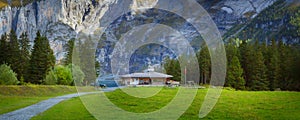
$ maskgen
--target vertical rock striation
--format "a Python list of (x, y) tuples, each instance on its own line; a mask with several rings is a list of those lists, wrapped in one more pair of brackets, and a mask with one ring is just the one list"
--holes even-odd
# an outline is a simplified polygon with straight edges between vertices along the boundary
[[(117, 19), (116, 13), (124, 13), (124, 11), (133, 11), (132, 14), (139, 12), (140, 8), (150, 8), (155, 5), (158, 0), (39, 0), (21, 7), (15, 7), (7, 6), (0, 9), (0, 35), (8, 32), (14, 29), (19, 37), (23, 32), (27, 32), (31, 41), (33, 41), (36, 36), (36, 32), (40, 31), (43, 35), (47, 36), (58, 60), (62, 59), (64, 55), (64, 47), (68, 40), (75, 37), (80, 32), (92, 33), (95, 31), (103, 29), (102, 27), (110, 25), (109, 21)], [(211, 15), (222, 34), (235, 25), (253, 18), (267, 7), (273, 4), (277, 0), (223, 0), (219, 1), (215, 0), (197, 0)], [(133, 19), (134, 15), (127, 15), (127, 16), (114, 22), (115, 25), (111, 26), (110, 30), (114, 30), (114, 28), (121, 28), (122, 21)], [(109, 45), (104, 45), (105, 47), (97, 51), (99, 61), (105, 61), (104, 57), (109, 55), (105, 54), (108, 50)], [(196, 34), (191, 31), (191, 27), (184, 23), (180, 28), (186, 36), (193, 36)], [(169, 16), (153, 16), (153, 21), (159, 23), (159, 20), (164, 19)], [(142, 22), (133, 22), (129, 24), (126, 24), (132, 27)], [(116, 36), (110, 36), (113, 38), (105, 40), (111, 41), (110, 40), (114, 41)], [(170, 18), (175, 20), (177, 18)]]

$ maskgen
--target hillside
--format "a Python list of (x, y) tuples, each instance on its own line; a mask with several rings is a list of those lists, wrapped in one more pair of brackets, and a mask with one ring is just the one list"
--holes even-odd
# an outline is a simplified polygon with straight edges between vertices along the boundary
[[(11, 30), (17, 31), (16, 32), (19, 37), (23, 32), (27, 32), (28, 36), (32, 43), (37, 31), (48, 38), (57, 60), (61, 60), (65, 55), (67, 41), (77, 36), (80, 32), (91, 34), (95, 33), (97, 40), (101, 40), (96, 52), (97, 59), (105, 69), (105, 71), (110, 71), (109, 65), (111, 52), (115, 44), (122, 35), (139, 25), (150, 23), (158, 23), (167, 25), (181, 32), (187, 38), (194, 48), (195, 50), (199, 50), (199, 37), (201, 40), (201, 37), (187, 21), (177, 15), (167, 11), (151, 9), (139, 14), (134, 15), (129, 13), (123, 13), (126, 11), (135, 11), (136, 8), (148, 6), (153, 6), (153, 0), (149, 0), (141, 5), (141, 1), (137, 0), (80, 0), (76, 1), (68, 0), (33, 0), (23, 0), (23, 4), (20, 0), (15, 0), (11, 3), (9, 3), (5, 0), (0, 0), (1, 6), (7, 6), (1, 8), (0, 15), (0, 35), (7, 33)], [(264, 10), (266, 8), (273, 5), (277, 9), (276, 5), (273, 4), (276, 0), (198, 0), (196, 1), (206, 9), (216, 24), (221, 34), (224, 34), (225, 37), (233, 34), (242, 38), (250, 38), (248, 37), (243, 37), (239, 31), (243, 30), (250, 36), (255, 33), (263, 33), (259, 31), (250, 31), (255, 24), (262, 22), (264, 26), (268, 20), (262, 21), (255, 20), (267, 13), (260, 13), (266, 11), (273, 14), (272, 9)], [(171, 54), (167, 51), (161, 51), (159, 50), (161, 46), (151, 47), (150, 48), (158, 49), (159, 53), (154, 56), (146, 57), (143, 55), (137, 55), (137, 61), (143, 61), (147, 60), (155, 64), (159, 64), (162, 58), (161, 55), (167, 56)], [(293, 38), (297, 37), (290, 32), (283, 28), (279, 31), (275, 31), (273, 34), (287, 32), (283, 35), (287, 40), (291, 36)], [(97, 32), (103, 29), (103, 26), (108, 26), (105, 36), (97, 36)], [(252, 35), (255, 37), (262, 39), (261, 35)], [(289, 16), (279, 16), (288, 20)], [(277, 30), (271, 25), (270, 30)], [(138, 6), (132, 7), (136, 2)], [(115, 16), (118, 14), (123, 14), (123, 16)], [(111, 24), (107, 21), (115, 21)], [(249, 28), (244, 27), (249, 24)], [(170, 4), (168, 3), (161, 2), (164, 4)], [(274, 23), (272, 21), (267, 24)], [(183, 47), (179, 45), (178, 48)], [(288, 24), (288, 30), (290, 28)], [(145, 65), (145, 63), (139, 63)]]
[(291, 44), (292, 43), (300, 43), (299, 39), (300, 37), (298, 33), (297, 35), (297, 27), (292, 25), (291, 23), (291, 19), (294, 18), (297, 13), (299, 14), (300, 9), (299, 2), (300, 1), (294, 0), (296, 1), (284, 0), (279, 0), (271, 6), (266, 9), (260, 13), (257, 17), (252, 20), (249, 23), (239, 24), (229, 30), (224, 36), (224, 38), (228, 40), (230, 38), (239, 38), (244, 40), (249, 39), (263, 41), (265, 41), (269, 43), (273, 39), (277, 40), (281, 39), (287, 43)]

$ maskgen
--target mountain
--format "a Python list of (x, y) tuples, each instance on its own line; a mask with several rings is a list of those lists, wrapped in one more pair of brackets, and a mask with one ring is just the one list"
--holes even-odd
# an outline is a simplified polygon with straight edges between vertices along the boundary
[(257, 40), (265, 42), (270, 43), (272, 39), (278, 40), (282, 40), (286, 43), (291, 44), (296, 43), (300, 44), (300, 37), (298, 33), (297, 32), (297, 27), (291, 24), (291, 20), (297, 16), (295, 15), (300, 13), (300, 1), (296, 0), (279, 0), (276, 2), (271, 6), (264, 10), (257, 16), (253, 19), (248, 22), (244, 23), (238, 24), (231, 28), (224, 36), (225, 39), (235, 38), (239, 38), (244, 40), (248, 39)]
[[(195, 39), (199, 39), (200, 35), (196, 32), (194, 27), (181, 17), (167, 11), (152, 9), (139, 13), (134, 12), (137, 8), (150, 7), (155, 5), (158, 0), (22, 0), (18, 1), (2, 0), (0, 2), (0, 34), (4, 34), (12, 29), (16, 31), (16, 32), (19, 37), (23, 32), (28, 32), (30, 40), (33, 41), (38, 30), (50, 40), (51, 48), (53, 49), (58, 60), (62, 59), (65, 54), (65, 46), (68, 40), (76, 37), (80, 32), (89, 33), (96, 33), (104, 27), (102, 26), (109, 26), (104, 34), (98, 38), (100, 40), (96, 54), (97, 60), (101, 62), (104, 67), (107, 68), (106, 71), (110, 71), (109, 65), (110, 55), (117, 40), (125, 33), (136, 26), (151, 22), (155, 23), (159, 23), (171, 26), (179, 31), (192, 43), (194, 42), (195, 48), (200, 48), (196, 44)], [(255, 23), (256, 19), (262, 15), (260, 13), (270, 6), (272, 6), (278, 0), (198, 0), (196, 1), (207, 10), (216, 24), (221, 34), (225, 36), (229, 36), (233, 35), (240, 36), (240, 31), (247, 30), (247, 25), (250, 26)], [(146, 57), (146, 55), (138, 54), (131, 57), (137, 61), (145, 61), (145, 59), (153, 63), (158, 64), (164, 58), (160, 56), (170, 56), (172, 53), (162, 46), (154, 45), (150, 45), (150, 48), (156, 48), (157, 53), (152, 51), (147, 53), (152, 53), (154, 57)], [(235, 30), (237, 26), (242, 26), (241, 29)], [(147, 49), (148, 45), (140, 49)], [(123, 16), (115, 16), (118, 14), (123, 14)], [(108, 22), (113, 20), (112, 25)], [(133, 11), (131, 12), (126, 12), (124, 11)], [(148, 64), (146, 62), (142, 64)], [(283, 2), (288, 2), (288, 0)]]

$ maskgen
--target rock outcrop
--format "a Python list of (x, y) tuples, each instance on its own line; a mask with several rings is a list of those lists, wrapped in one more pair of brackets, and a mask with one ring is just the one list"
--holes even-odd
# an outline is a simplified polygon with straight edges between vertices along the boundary
[[(116, 13), (124, 13), (127, 11), (133, 11), (132, 14), (135, 14), (136, 8), (150, 8), (155, 5), (158, 0), (39, 0), (21, 7), (16, 7), (6, 6), (0, 10), (0, 35), (8, 32), (12, 29), (15, 30), (18, 36), (25, 32), (27, 32), (31, 41), (34, 40), (36, 32), (39, 31), (49, 39), (52, 47), (58, 60), (63, 58), (64, 54), (64, 47), (68, 40), (75, 37), (80, 32), (92, 33), (102, 28), (102, 26), (107, 26), (111, 20), (117, 19)], [(201, 0), (197, 0), (210, 14), (217, 25), (221, 33), (224, 33), (233, 26), (241, 22), (245, 22), (248, 20), (253, 18), (265, 8), (273, 4), (277, 0)], [(181, 28), (184, 32), (185, 36), (192, 36), (191, 27), (186, 24), (182, 24)], [(107, 48), (98, 51), (99, 60), (103, 62)], [(126, 15), (126, 18), (118, 19), (115, 24), (119, 24), (125, 19), (133, 19), (134, 15)], [(135, 26), (135, 23), (131, 23), (131, 26)], [(163, 18), (168, 16), (159, 16)], [(114, 27), (121, 27), (117, 25)], [(159, 17), (154, 19), (160, 19)]]

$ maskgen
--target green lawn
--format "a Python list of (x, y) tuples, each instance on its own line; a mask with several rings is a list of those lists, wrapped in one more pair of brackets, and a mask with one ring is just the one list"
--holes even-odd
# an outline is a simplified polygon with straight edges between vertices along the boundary
[(45, 86), (33, 85), (30, 85), (26, 86), (0, 86), (0, 114), (6, 113), (21, 108), (34, 104), (46, 99), (53, 97), (76, 92), (76, 88), (75, 87), (63, 86)]
[[(296, 92), (260, 92), (238, 91), (224, 90), (218, 102), (214, 108), (204, 119), (293, 119), (297, 120), (300, 119), (300, 93)], [(113, 92), (106, 93), (106, 95), (114, 104), (123, 109), (127, 111), (136, 112), (149, 112), (157, 110), (168, 104), (172, 99), (178, 90), (179, 89), (175, 89), (165, 88), (154, 96), (147, 98), (135, 98), (123, 93), (120, 89)], [(33, 118), (34, 119), (91, 119), (95, 119), (85, 108), (79, 98), (73, 98), (73, 99), (66, 101), (60, 103), (51, 108), (47, 111)], [(205, 95), (207, 91), (206, 89), (199, 89), (197, 95), (192, 104), (189, 108), (179, 119), (198, 119), (198, 114)], [(95, 100), (97, 100), (98, 95), (89, 95), (83, 96)], [(140, 89), (142, 92), (145, 88), (131, 88), (136, 90)], [(147, 88), (148, 89), (159, 89), (157, 88)]]

